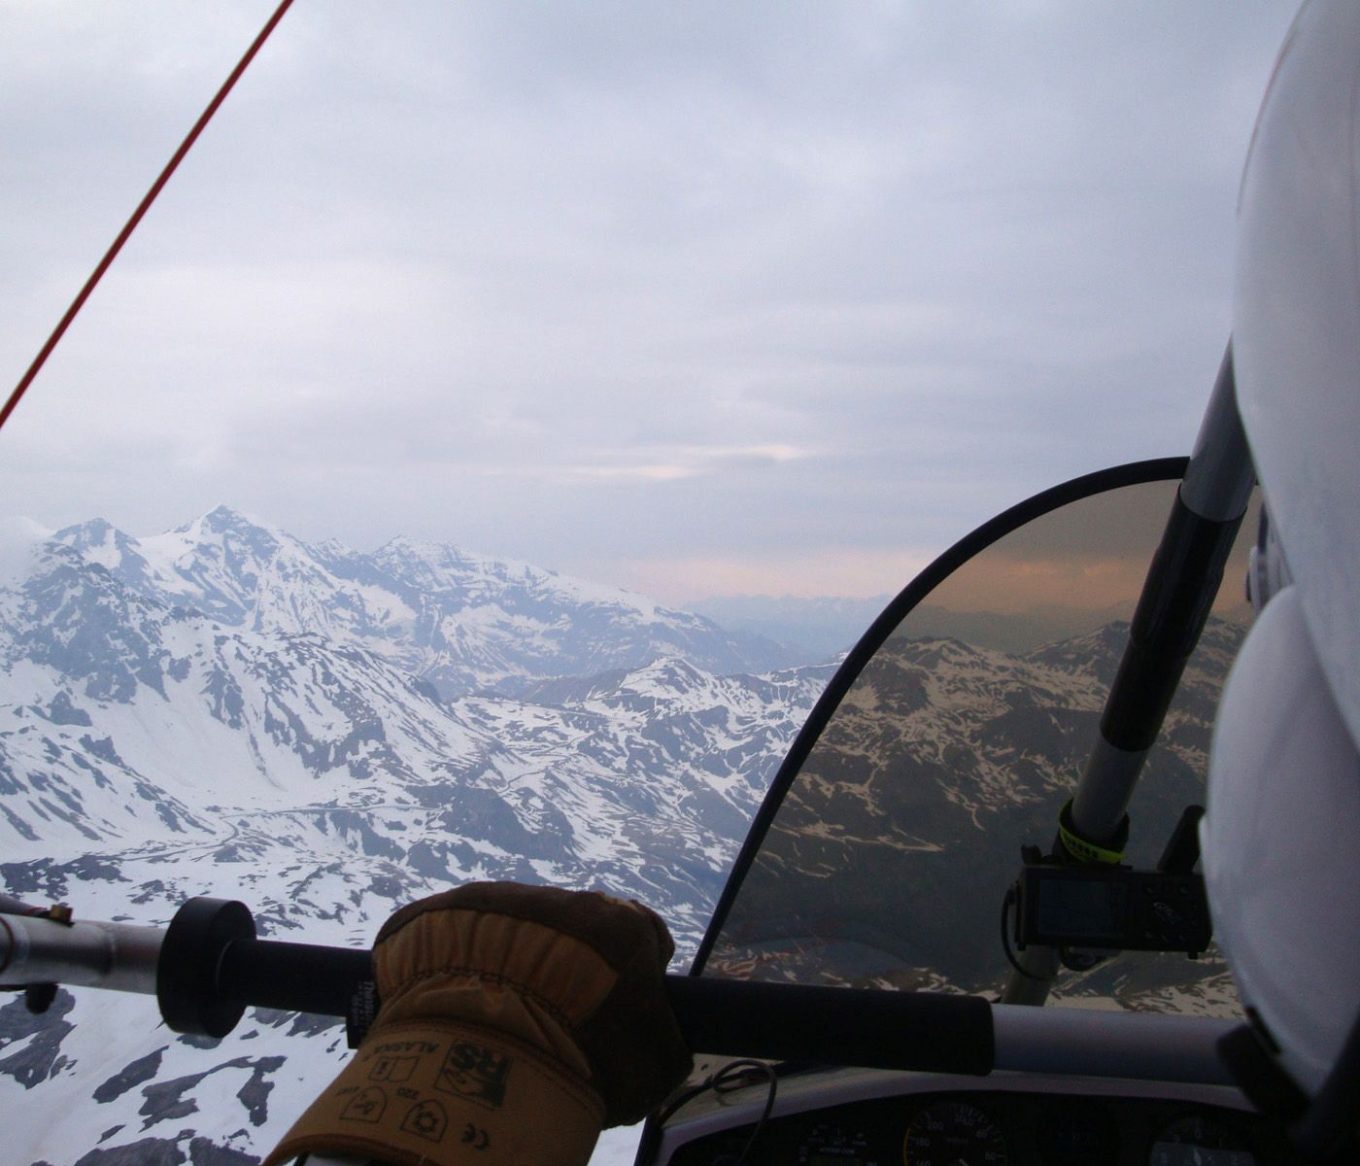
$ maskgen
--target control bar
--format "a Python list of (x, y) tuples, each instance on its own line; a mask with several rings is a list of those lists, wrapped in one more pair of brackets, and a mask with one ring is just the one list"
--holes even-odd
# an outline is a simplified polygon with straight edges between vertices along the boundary
[[(1231, 1085), (1216, 1050), (1217, 1042), (1237, 1025), (1231, 1020), (996, 1004), (978, 996), (851, 989), (667, 975), (665, 989), (689, 1047), (709, 1054), (975, 1075), (1005, 1070)], [(348, 1018), (354, 1027), (356, 1001), (374, 999), (369, 951), (257, 939), (249, 910), (239, 903), (197, 898), (186, 903), (167, 929), (88, 921), (65, 923), (33, 916), (0, 914), (0, 989), (54, 983), (157, 995), (165, 1021), (175, 1031), (221, 1036), (231, 1031), (248, 1005)]]

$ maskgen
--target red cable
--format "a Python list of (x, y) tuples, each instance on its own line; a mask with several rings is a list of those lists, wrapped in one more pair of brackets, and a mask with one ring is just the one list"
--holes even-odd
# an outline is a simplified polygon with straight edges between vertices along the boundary
[(82, 288), (0, 411), (0, 428), (5, 423), (88, 298), (173, 173), (294, 0), (283, 0), (197, 121), (144, 197)]

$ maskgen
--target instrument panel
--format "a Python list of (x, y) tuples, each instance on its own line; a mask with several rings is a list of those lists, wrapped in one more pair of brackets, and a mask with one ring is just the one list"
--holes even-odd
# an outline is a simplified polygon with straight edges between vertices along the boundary
[(1272, 1166), (1302, 1162), (1285, 1140), (1262, 1119), (1241, 1109), (1176, 1098), (1020, 1091), (990, 1089), (983, 1091), (928, 1092), (858, 1101), (786, 1116), (772, 1116), (758, 1131), (752, 1122), (705, 1135), (677, 1146), (667, 1166), (857, 1166)]

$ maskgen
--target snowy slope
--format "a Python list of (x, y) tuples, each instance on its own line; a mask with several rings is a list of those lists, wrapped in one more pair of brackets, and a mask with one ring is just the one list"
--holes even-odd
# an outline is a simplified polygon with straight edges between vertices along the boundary
[[(572, 673), (583, 659), (617, 663), (687, 627), (702, 658), (715, 640), (710, 633), (641, 599), (534, 571), (398, 541), (370, 559), (336, 547), (309, 548), (281, 532), (221, 510), (168, 535), (137, 541), (97, 521), (25, 543), (18, 576), (0, 592), (0, 874), (7, 892), (35, 901), (70, 901), (81, 916), (164, 924), (184, 899), (201, 893), (246, 901), (265, 935), (365, 947), (395, 905), (472, 878), (502, 878), (606, 889), (645, 900), (666, 916), (684, 951), (691, 951), (768, 778), (826, 679), (825, 669), (719, 677), (691, 658), (655, 655), (592, 678)], [(343, 1038), (329, 1022), (254, 1012), (216, 1048), (165, 1031), (149, 1001), (88, 991), (62, 996), (47, 1017), (32, 1019), (15, 1000), (0, 1010), (0, 1092), (10, 1113), (12, 1162), (76, 1163), (254, 1161), (344, 1055)], [(564, 673), (514, 672), (525, 697), (495, 694), (485, 682), (510, 673), (521, 656)], [(446, 700), (428, 679), (441, 667), (477, 680)], [(583, 640), (572, 622), (594, 623)]]

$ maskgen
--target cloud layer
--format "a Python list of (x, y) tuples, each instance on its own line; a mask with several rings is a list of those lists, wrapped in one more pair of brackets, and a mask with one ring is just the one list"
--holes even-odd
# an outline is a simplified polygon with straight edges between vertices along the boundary
[[(1019, 3), (374, 5), (299, 0), (128, 248), (0, 440), (1, 509), (54, 525), (99, 513), (136, 532), (159, 530), (226, 500), (303, 534), (370, 546), (397, 532), (457, 542), (682, 600), (725, 590), (874, 594), (897, 589), (903, 571), (1020, 496), (1105, 463), (1188, 451), (1228, 332), (1233, 202), (1252, 119), (1293, 5)], [(272, 5), (51, 5), (13, 3), (0, 49), (0, 366), (11, 384)]]

